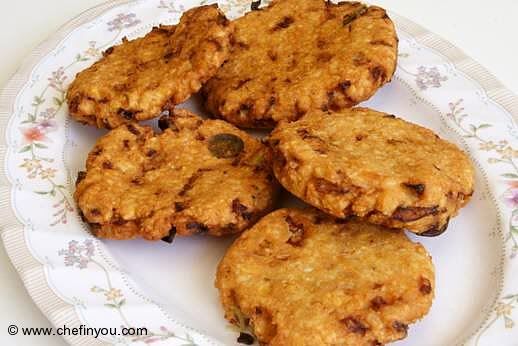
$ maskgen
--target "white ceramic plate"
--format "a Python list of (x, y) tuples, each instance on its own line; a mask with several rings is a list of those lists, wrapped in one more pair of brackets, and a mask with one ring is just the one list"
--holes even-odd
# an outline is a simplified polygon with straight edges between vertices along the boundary
[[(148, 327), (149, 333), (146, 337), (108, 336), (95, 340), (87, 336), (66, 336), (67, 341), (75, 345), (107, 342), (125, 344), (151, 343), (177, 345), (210, 345), (235, 344), (237, 333), (225, 323), (213, 283), (216, 265), (231, 241), (205, 237), (177, 238), (173, 245), (136, 240), (119, 242), (99, 241), (90, 235), (78, 215), (72, 198), (74, 178), (83, 165), (87, 153), (102, 131), (82, 126), (68, 119), (64, 93), (73, 76), (100, 57), (101, 51), (120, 41), (123, 36), (133, 38), (142, 35), (159, 23), (175, 24), (183, 10), (200, 4), (199, 0), (150, 0), (130, 1), (116, 0), (87, 11), (66, 25), (35, 51), (3, 90), (0, 101), (0, 127), (3, 135), (0, 150), (4, 165), (0, 173), (0, 224), (5, 247), (33, 299), (55, 326), (129, 327)], [(437, 274), (436, 298), (428, 316), (410, 328), (408, 338), (395, 344), (429, 346), (465, 344), (470, 345), (518, 345), (518, 257), (518, 130), (516, 122), (518, 100), (482, 68), (448, 43), (409, 21), (392, 14), (399, 30), (400, 46), (398, 70), (392, 83), (383, 88), (365, 105), (396, 114), (430, 128), (462, 147), (469, 153), (477, 169), (476, 190), (471, 203), (451, 222), (448, 231), (438, 238), (419, 238), (433, 256)], [(220, 6), (233, 18), (249, 8), (249, 0), (220, 1)], [(184, 106), (198, 108), (195, 100)]]

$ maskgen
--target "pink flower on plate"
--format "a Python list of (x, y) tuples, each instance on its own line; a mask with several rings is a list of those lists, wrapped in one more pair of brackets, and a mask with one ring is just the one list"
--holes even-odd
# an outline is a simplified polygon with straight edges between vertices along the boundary
[(55, 120), (49, 119), (44, 119), (37, 123), (37, 129), (43, 133), (47, 133), (52, 132), (57, 130), (58, 126), (57, 122)]
[(518, 207), (518, 188), (516, 187), (512, 187), (510, 188), (504, 192), (503, 196), (502, 196), (504, 201), (510, 208), (514, 208)]
[(46, 120), (53, 119), (55, 116), (57, 111), (55, 108), (51, 107), (45, 110), (40, 112), (40, 117), (41, 117)]
[(53, 88), (58, 90), (62, 90), (63, 89), (63, 85), (67, 77), (65, 73), (64, 67), (59, 67), (56, 71), (52, 72), (52, 76), (48, 78), (49, 84), (49, 86)]
[(129, 28), (137, 25), (141, 22), (138, 18), (137, 20), (135, 13), (131, 13), (125, 14), (119, 13), (114, 19), (107, 23), (109, 32), (110, 31), (116, 31), (121, 30), (125, 28)]
[[(151, 344), (156, 342), (163, 341), (164, 338), (162, 337), (149, 337), (151, 338), (146, 338), (143, 342), (146, 344)], [(133, 340), (135, 341), (139, 340), (137, 339)]]
[(426, 90), (430, 87), (437, 88), (441, 87), (441, 82), (447, 81), (449, 79), (445, 76), (441, 75), (437, 67), (427, 68), (423, 66), (418, 67), (418, 72), (416, 76), (416, 83), (418, 87), (422, 90)]
[(75, 240), (69, 241), (67, 249), (62, 249), (58, 251), (58, 255), (64, 257), (64, 262), (65, 266), (72, 266), (76, 265), (79, 269), (83, 269), (87, 267), (88, 263), (91, 261), (94, 254), (94, 245), (92, 239), (87, 239), (81, 244)]
[(58, 126), (57, 121), (50, 119), (43, 119), (36, 123), (35, 125), (29, 126), (20, 127), (20, 130), (23, 136), (22, 139), (24, 145), (29, 145), (35, 142), (52, 142), (50, 138), (46, 136), (49, 133), (57, 130)]
[(21, 127), (20, 130), (23, 136), (22, 140), (24, 144), (32, 144), (35, 142), (50, 142), (50, 139), (46, 136), (46, 132), (41, 129), (37, 124), (36, 126), (26, 127)]

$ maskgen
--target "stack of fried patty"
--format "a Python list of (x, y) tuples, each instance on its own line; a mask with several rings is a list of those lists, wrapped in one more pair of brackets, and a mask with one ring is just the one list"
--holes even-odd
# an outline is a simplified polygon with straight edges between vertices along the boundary
[[(449, 222), (470, 199), (474, 187), (473, 166), (464, 152), (427, 129), (390, 114), (354, 106), (367, 99), (392, 78), (396, 68), (398, 38), (393, 24), (384, 9), (355, 2), (334, 3), (323, 0), (275, 0), (265, 8), (253, 3), (252, 12), (230, 22), (216, 5), (196, 7), (185, 12), (177, 25), (157, 27), (143, 37), (109, 48), (98, 62), (78, 74), (66, 93), (70, 116), (84, 124), (110, 129), (89, 153), (85, 171), (79, 172), (75, 197), (82, 216), (94, 235), (102, 238), (164, 240), (172, 243), (175, 236), (240, 234), (220, 262), (215, 279), (227, 319), (240, 328), (239, 342), (278, 346), (323, 345), (378, 346), (406, 337), (408, 325), (423, 317), (430, 310), (435, 290), (434, 266), (423, 246), (408, 239), (403, 230), (426, 236), (437, 236), (446, 230)], [(207, 120), (177, 106), (199, 91), (212, 118)], [(308, 204), (306, 208), (282, 208), (274, 211), (281, 187)], [(264, 141), (237, 127), (248, 129), (274, 129)], [(160, 133), (138, 121), (157, 118)]]

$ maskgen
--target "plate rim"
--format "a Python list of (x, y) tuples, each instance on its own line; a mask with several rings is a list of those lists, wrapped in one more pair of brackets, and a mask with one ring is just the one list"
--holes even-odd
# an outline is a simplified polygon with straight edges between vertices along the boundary
[[(77, 28), (116, 7), (131, 3), (135, 3), (140, 0), (110, 0), (85, 10), (62, 25), (28, 54), (0, 90), (0, 234), (9, 259), (15, 268), (32, 300), (50, 322), (55, 326), (65, 325), (70, 326), (78, 326), (82, 323), (74, 306), (64, 301), (47, 281), (45, 266), (33, 256), (26, 240), (24, 226), (15, 214), (12, 205), (11, 196), (15, 185), (10, 182), (6, 173), (6, 163), (8, 158), (7, 129), (12, 117), (14, 104), (19, 93), (29, 80), (33, 70), (45, 56), (53, 50), (69, 35)], [(491, 72), (450, 42), (420, 25), (388, 9), (399, 29), (412, 36), (414, 40), (440, 54), (458, 70), (480, 87), (486, 94), (489, 99), (504, 109), (514, 120), (518, 122), (518, 96), (504, 86)], [(69, 335), (63, 337), (69, 344), (109, 345), (110, 343), (97, 339), (93, 340), (90, 336)], [(480, 328), (484, 328), (485, 322)]]

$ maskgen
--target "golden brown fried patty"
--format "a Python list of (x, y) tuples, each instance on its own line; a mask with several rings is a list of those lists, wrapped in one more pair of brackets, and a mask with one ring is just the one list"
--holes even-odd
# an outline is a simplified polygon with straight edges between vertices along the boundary
[(116, 239), (126, 239), (138, 237), (155, 240), (174, 234), (187, 235), (202, 233), (218, 236), (241, 231), (251, 225), (271, 207), (275, 196), (276, 187), (271, 170), (271, 153), (269, 148), (247, 134), (225, 122), (217, 120), (204, 120), (184, 110), (177, 110), (168, 121), (169, 128), (159, 135), (154, 134), (152, 128), (133, 124), (121, 126), (100, 138), (88, 157), (85, 172), (81, 173), (74, 196), (86, 221), (92, 225), (93, 232), (100, 237)]
[(313, 210), (281, 209), (266, 216), (250, 229), (244, 232), (229, 249), (218, 268), (216, 283), (227, 319), (234, 324), (239, 324), (249, 319), (250, 327), (261, 343), (272, 346), (313, 346), (318, 345), (369, 346), (380, 345), (406, 337), (408, 325), (419, 319), (427, 313), (432, 303), (434, 288), (434, 269), (430, 257), (421, 245), (412, 243), (403, 233), (355, 220), (344, 221), (332, 218)]
[(461, 150), (454, 145), (441, 139), (430, 130), (383, 113), (364, 108), (356, 108), (333, 113), (315, 111), (296, 122), (279, 125), (271, 136), (271, 142), (275, 149), (274, 173), (284, 187), (298, 197), (320, 209), (338, 217), (345, 217), (352, 214), (367, 218), (370, 222), (396, 228), (407, 228), (413, 232), (436, 236), (446, 229), (449, 218), (455, 216), (460, 208), (466, 204), (473, 192), (474, 182), (474, 171), (469, 159)]
[(144, 120), (158, 116), (164, 108), (169, 108), (184, 101), (192, 94), (198, 91), (203, 83), (212, 76), (228, 56), (230, 44), (229, 40), (233, 28), (215, 5), (195, 8), (184, 13), (177, 26), (162, 26), (155, 28), (144, 37), (130, 41), (124, 39), (122, 44), (108, 49), (102, 59), (89, 68), (78, 74), (67, 93), (67, 99), (71, 116), (83, 123), (99, 127), (114, 128), (122, 124), (135, 120)]
[(235, 21), (235, 28), (233, 50), (229, 59), (204, 88), (207, 108), (215, 115), (243, 127), (272, 127), (281, 119), (294, 120), (312, 109), (339, 109), (352, 106), (372, 96), (376, 90), (391, 79), (396, 67), (398, 41), (393, 24), (383, 9), (354, 2), (344, 2), (336, 4), (323, 0), (274, 0), (268, 8), (248, 13)]

